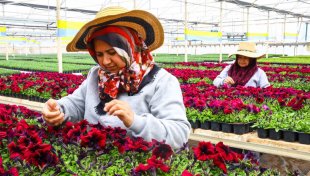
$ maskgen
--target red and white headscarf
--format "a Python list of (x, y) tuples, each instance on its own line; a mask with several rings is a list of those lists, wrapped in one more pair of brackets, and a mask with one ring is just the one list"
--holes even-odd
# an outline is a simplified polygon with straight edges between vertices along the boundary
[(96, 109), (99, 114), (105, 114), (101, 111), (105, 104), (113, 99), (117, 98), (118, 95), (122, 90), (130, 94), (137, 93), (140, 83), (141, 84), (143, 77), (149, 73), (152, 69), (154, 65), (154, 60), (143, 40), (136, 31), (130, 28), (117, 26), (108, 26), (94, 32), (89, 38), (87, 42), (88, 43), (87, 48), (90, 54), (97, 63), (96, 52), (94, 48), (94, 39), (100, 40), (105, 42), (112, 46), (114, 50), (118, 53), (126, 64), (126, 66), (117, 73), (112, 73), (100, 67), (98, 73), (98, 79), (99, 97), (102, 103), (98, 105)]

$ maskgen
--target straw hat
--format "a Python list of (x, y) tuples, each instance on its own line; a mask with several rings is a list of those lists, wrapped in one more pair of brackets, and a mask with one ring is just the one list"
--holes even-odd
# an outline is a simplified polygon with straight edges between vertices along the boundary
[(228, 55), (228, 57), (231, 57), (233, 55), (240, 55), (248, 57), (253, 58), (259, 59), (265, 56), (266, 55), (262, 53), (258, 53), (256, 49), (256, 44), (252, 42), (240, 42), (239, 45), (238, 50), (234, 53)]
[(100, 10), (97, 14), (94, 20), (87, 23), (81, 28), (72, 41), (68, 44), (66, 48), (68, 52), (83, 51), (87, 51), (86, 46), (86, 41), (95, 30), (108, 25), (112, 25), (128, 27), (133, 29), (137, 31), (141, 35), (144, 40), (150, 51), (154, 50), (158, 48), (163, 44), (164, 38), (164, 34), (162, 25), (156, 17), (150, 13), (145, 11), (139, 10), (134, 10), (128, 11), (127, 9), (120, 7), (109, 7)]

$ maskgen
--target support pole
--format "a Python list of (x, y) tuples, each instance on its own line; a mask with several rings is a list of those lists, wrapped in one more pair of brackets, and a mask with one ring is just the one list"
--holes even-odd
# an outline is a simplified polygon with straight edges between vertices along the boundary
[(188, 60), (187, 51), (188, 53), (188, 44), (187, 33), (185, 32), (188, 28), (187, 23), (187, 0), (185, 0), (185, 16), (184, 14), (185, 18), (185, 31), (184, 29), (185, 36), (185, 47), (184, 50), (185, 52), (184, 59), (186, 63)]
[(264, 57), (269, 58), (269, 35), (270, 21), (270, 11), (268, 11), (268, 15), (267, 13), (268, 17), (267, 22), (267, 32), (266, 41), (267, 39), (266, 46), (266, 56)]
[(306, 28), (305, 37), (305, 41), (307, 41), (308, 28), (308, 23), (306, 23)]
[(246, 21), (247, 19), (246, 24), (246, 32), (247, 36), (246, 34), (247, 38), (249, 34), (249, 7), (247, 7), (247, 17)]
[(267, 41), (266, 46), (266, 56), (264, 57), (269, 58), (269, 41)]
[(9, 46), (8, 41), (6, 41), (6, 59), (8, 62), (9, 58), (9, 49), (8, 44)]
[[(6, 50), (6, 60), (10, 59), (9, 58), (9, 46), (7, 45), (9, 45), (7, 40), (6, 42), (5, 40)], [(2, 15), (4, 18), (5, 15), (4, 4), (2, 4)]]
[(223, 62), (222, 61), (222, 45), (223, 47), (222, 40), (222, 33), (223, 35), (222, 28), (222, 14), (223, 8), (222, 7), (223, 3), (221, 0), (220, 5), (220, 34), (221, 34), (220, 38), (220, 42), (219, 55), (220, 53), (219, 58), (219, 63)]
[(302, 17), (298, 17), (297, 20), (298, 21), (297, 24), (297, 28), (296, 32), (297, 34), (295, 38), (294, 52), (294, 56), (298, 55), (297, 50), (298, 52), (298, 44), (297, 46), (298, 42), (298, 38), (300, 33), (301, 26), (303, 19), (302, 21)]
[(270, 21), (270, 11), (269, 10), (267, 16), (268, 14), (267, 24), (267, 33), (266, 40), (269, 41), (269, 35)]
[[(286, 13), (284, 16), (283, 29), (283, 42), (285, 42), (285, 37), (286, 39), (285, 34), (286, 28), (285, 30), (286, 26)], [(285, 53), (285, 47), (283, 43), (283, 51), (282, 56), (286, 56), (285, 55), (284, 51)]]
[(132, 8), (136, 9), (136, 0), (133, 0), (133, 3), (134, 7)]
[[(62, 62), (62, 52), (61, 43), (61, 39), (58, 35), (57, 38), (57, 51), (58, 67), (58, 71), (59, 73), (63, 73)], [(57, 0), (57, 3), (56, 18), (57, 23), (60, 19), (60, 0)]]

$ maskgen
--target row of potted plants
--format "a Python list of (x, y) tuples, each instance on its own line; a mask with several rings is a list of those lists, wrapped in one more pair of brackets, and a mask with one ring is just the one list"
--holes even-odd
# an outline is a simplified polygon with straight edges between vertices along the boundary
[[(19, 60), (0, 60), (0, 68), (4, 68), (18, 70), (29, 71), (36, 72), (34, 71), (47, 72), (45, 71), (52, 72), (58, 72), (58, 69), (57, 64), (48, 62), (29, 61)], [(63, 68), (64, 72), (76, 72), (80, 70), (88, 70), (93, 66), (89, 65), (73, 64), (67, 63), (63, 63)]]
[[(309, 86), (305, 83), (310, 81), (310, 77), (309, 73), (306, 73), (298, 72), (298, 75), (296, 72), (288, 73), (284, 72), (286, 73), (266, 72), (270, 82), (275, 85), (273, 86), (275, 87), (292, 87), (308, 91), (310, 90)], [(203, 80), (206, 78), (211, 79), (209, 80), (214, 80), (217, 75), (219, 75), (219, 74), (221, 70), (197, 70), (190, 68), (178, 69), (180, 68), (167, 68), (167, 70), (178, 78), (181, 83), (188, 83), (188, 80), (192, 78)], [(295, 84), (288, 84), (292, 79)], [(309, 72), (310, 69), (306, 70)]]
[(46, 73), (42, 72), (38, 72), (34, 73), (30, 73), (14, 74), (6, 76), (0, 76), (0, 94), (3, 95), (15, 97), (28, 99), (32, 100), (37, 98), (36, 97), (43, 99), (56, 98), (60, 98), (67, 95), (72, 93), (82, 82), (85, 78), (84, 76), (68, 74), (53, 73), (47, 72)]
[[(209, 84), (200, 81), (199, 83), (182, 85), (185, 107), (198, 109), (203, 118), (199, 119), (200, 122), (211, 121), (225, 123), (246, 123), (253, 122), (260, 116), (260, 112), (265, 107), (273, 109), (279, 108), (273, 111), (280, 113), (279, 116), (287, 114), (285, 107), (289, 107), (295, 110), (302, 109), (306, 101), (308, 103), (309, 93), (299, 90), (279, 88), (271, 88), (265, 89), (236, 87), (238, 88), (217, 88)], [(29, 73), (25, 74), (14, 74), (9, 76), (1, 77), (0, 82), (2, 83), (0, 87), (0, 94), (7, 96), (22, 98), (44, 102), (49, 98), (59, 98), (73, 92), (77, 87), (85, 78), (82, 76), (52, 73)], [(195, 116), (188, 114), (189, 120), (196, 121)], [(295, 95), (298, 95), (295, 97), (303, 97), (302, 99), (297, 101), (296, 98), (290, 98)], [(307, 111), (302, 110), (300, 111), (296, 111), (294, 117), (297, 113), (302, 114)], [(274, 118), (277, 114), (274, 113), (269, 115)], [(203, 112), (204, 108), (208, 110), (207, 113)], [(305, 109), (309, 108), (306, 102)], [(273, 104), (270, 102), (278, 102)], [(7, 85), (8, 82), (12, 84)], [(262, 105), (263, 103), (268, 105)]]
[(258, 118), (256, 122), (253, 126), (258, 128), (258, 136), (261, 138), (268, 138), (272, 139), (277, 140), (283, 139), (285, 141), (292, 142), (297, 141), (303, 144), (310, 144), (310, 122), (309, 103), (309, 99), (303, 100), (306, 104), (304, 108), (298, 111), (294, 111), (293, 109), (283, 108), (280, 112), (278, 108), (273, 110), (271, 108), (264, 112), (262, 118)]
[[(297, 116), (299, 114), (306, 114), (306, 109), (310, 107), (308, 101), (310, 94), (306, 91), (298, 90), (290, 88), (275, 88), (271, 87), (267, 89), (251, 88), (246, 88), (242, 87), (232, 88), (224, 87), (220, 89), (215, 87), (209, 83), (203, 82), (200, 82), (192, 84), (183, 84), (182, 87), (185, 106), (188, 108), (193, 108), (198, 110), (202, 114), (204, 118), (199, 119), (200, 122), (209, 121), (224, 123), (244, 123), (255, 122), (257, 118), (261, 117), (261, 111), (265, 111), (264, 108), (270, 108), (272, 112), (278, 112), (278, 116), (285, 115), (288, 107), (288, 109), (292, 109), (295, 111), (293, 116)], [(7, 96), (11, 96), (44, 102), (49, 98), (59, 98), (73, 92), (81, 83), (86, 77), (73, 75), (52, 73), (37, 73), (29, 74), (19, 74), (1, 77), (0, 82), (0, 94)], [(189, 120), (195, 121), (195, 116), (191, 115), (188, 115)], [(277, 118), (277, 113), (271, 113), (269, 116)], [(296, 130), (300, 132), (304, 132), (294, 128), (293, 131)], [(208, 113), (204, 113), (203, 110), (208, 110)], [(296, 99), (301, 96), (300, 100)], [(212, 80), (208, 79), (209, 82)], [(274, 124), (267, 122), (265, 123)]]
[(276, 170), (260, 168), (258, 164), (258, 160), (251, 153), (245, 154), (239, 154), (235, 152), (221, 142), (214, 145), (209, 142), (200, 141), (198, 145), (191, 148), (190, 149), (186, 143), (182, 149), (173, 149), (162, 141), (145, 141), (141, 138), (134, 138), (126, 135), (126, 130), (118, 128), (105, 127), (100, 125), (90, 124), (84, 120), (77, 123), (68, 122), (59, 127), (55, 127), (47, 126), (42, 120), (39, 114), (21, 106), (0, 104), (0, 175), (98, 175), (164, 175), (162, 176), (175, 175), (189, 176), (198, 175), (259, 175), (263, 176), (272, 175), (281, 175)]
[(251, 127), (253, 124), (257, 117), (255, 113), (247, 112), (244, 110), (241, 112), (235, 112), (230, 114), (226, 114), (223, 112), (216, 111), (216, 115), (211, 108), (204, 109), (203, 111), (200, 111), (196, 109), (192, 108), (187, 108), (187, 116), (192, 126), (192, 128), (200, 128), (208, 130), (209, 129), (215, 131), (222, 131), (228, 133), (242, 134), (247, 133), (253, 131)]
[(310, 134), (308, 133), (292, 131), (284, 130), (278, 130), (273, 128), (269, 129), (259, 128), (257, 130), (258, 137), (261, 138), (267, 138), (275, 140), (283, 140), (289, 142), (293, 142), (297, 141), (302, 144), (310, 144)]
[[(284, 64), (286, 63), (279, 64), (261, 63), (260, 61), (259, 65), (263, 70), (268, 72), (283, 73), (297, 73), (308, 74), (310, 73), (309, 68), (310, 70), (310, 66), (305, 64)], [(201, 62), (179, 62), (175, 63), (165, 64), (169, 68), (191, 68), (195, 69), (200, 68), (203, 70), (206, 69), (217, 70), (221, 70), (229, 64), (225, 63), (219, 63)]]

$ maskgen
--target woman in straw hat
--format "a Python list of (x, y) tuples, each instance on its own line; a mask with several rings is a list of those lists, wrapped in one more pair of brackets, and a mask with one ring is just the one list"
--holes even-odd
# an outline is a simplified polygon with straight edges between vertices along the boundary
[(57, 101), (52, 99), (47, 101), (42, 111), (43, 117), (48, 124), (56, 126), (61, 124), (65, 121), (75, 121), (82, 120), (84, 116), (87, 121), (93, 124), (99, 123), (105, 126), (120, 127), (125, 128), (130, 136), (141, 137), (148, 141), (154, 139), (158, 141), (165, 141), (174, 148), (180, 148), (188, 141), (190, 125), (187, 119), (179, 82), (173, 75), (155, 65), (150, 51), (154, 50), (162, 45), (164, 37), (163, 29), (160, 23), (156, 17), (146, 11), (136, 10), (129, 11), (119, 7), (110, 7), (102, 10), (97, 14), (96, 18), (83, 26), (72, 41), (68, 44), (67, 51), (88, 51), (98, 65), (92, 68), (88, 74), (87, 78), (74, 93)]
[(256, 52), (256, 48), (255, 43), (251, 42), (240, 42), (238, 50), (234, 53), (228, 56), (236, 55), (236, 60), (233, 64), (226, 67), (224, 69), (215, 79), (213, 82), (214, 85), (218, 87), (225, 85), (232, 86), (260, 87), (263, 88), (270, 86), (268, 79), (265, 72), (257, 66), (257, 59), (264, 57), (264, 54), (258, 53)]

